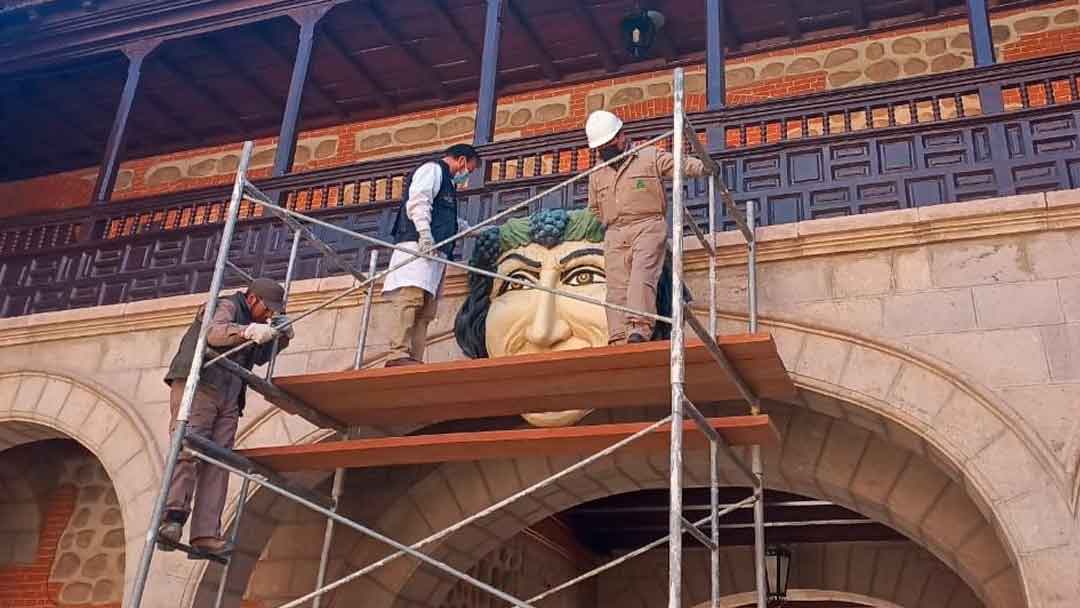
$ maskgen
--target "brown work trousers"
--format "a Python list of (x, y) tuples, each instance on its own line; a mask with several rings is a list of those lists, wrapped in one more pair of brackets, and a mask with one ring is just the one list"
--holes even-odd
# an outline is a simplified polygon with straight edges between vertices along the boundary
[[(606, 282), (606, 302), (656, 314), (657, 286), (665, 258), (668, 228), (664, 215), (655, 215), (627, 221), (617, 221), (607, 227), (604, 240)], [(609, 335), (609, 343), (619, 343), (626, 340), (629, 334), (639, 334), (647, 340), (651, 338), (656, 320), (647, 317), (606, 309)]]
[(437, 299), (427, 291), (418, 287), (401, 287), (392, 292), (391, 303), (394, 312), (389, 338), (389, 353), (387, 361), (409, 357), (422, 362), (426, 350), (428, 326), (435, 317), (437, 309)]
[[(189, 538), (219, 537), (221, 517), (225, 502), (229, 474), (221, 468), (209, 465), (182, 451), (173, 474), (166, 503), (167, 511), (192, 514)], [(219, 446), (230, 449), (234, 446), (239, 416), (237, 399), (227, 399), (225, 394), (212, 387), (201, 386), (195, 394), (188, 422), (187, 432), (209, 439)], [(178, 380), (171, 384), (170, 404), (171, 412), (170, 433), (174, 430), (186, 382)], [(194, 510), (190, 509), (194, 494)]]

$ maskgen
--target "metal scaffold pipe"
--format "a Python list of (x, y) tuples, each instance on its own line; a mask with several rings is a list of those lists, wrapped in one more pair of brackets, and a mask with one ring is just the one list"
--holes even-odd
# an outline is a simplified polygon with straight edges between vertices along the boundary
[[(300, 244), (303, 236), (301, 232), (293, 232), (290, 255), (287, 267), (284, 288), (283, 306), (287, 307), (289, 297)], [(269, 380), (273, 377), (277, 356), (279, 352), (279, 339), (274, 339), (270, 360), (268, 363), (266, 373), (266, 379)]]
[[(246, 505), (250, 481), (244, 478), (237, 499), (237, 507), (236, 516), (230, 533), (229, 542), (235, 547), (238, 539)], [(225, 565), (219, 581), (214, 604), (214, 608), (221, 608), (223, 604), (226, 587), (233, 563), (231, 559)]]
[(675, 70), (674, 83), (674, 125), (672, 150), (674, 157), (672, 229), (672, 318), (670, 342), (671, 354), (671, 417), (669, 509), (669, 608), (680, 608), (681, 602), (682, 533), (683, 527), (682, 501), (683, 465), (682, 461), (684, 389), (685, 363), (683, 287), (683, 264), (684, 242), (683, 233), (684, 203), (683, 199), (684, 165), (684, 77), (682, 68)]
[[(445, 538), (473, 523), (481, 520), (524, 497), (543, 489), (607, 456), (653, 432), (671, 421), (671, 416), (662, 419), (606, 448), (512, 495), (507, 497), (461, 521), (412, 544), (409, 549), (418, 550), (432, 543)], [(296, 608), (311, 600), (319, 594), (327, 592), (369, 573), (406, 554), (406, 551), (397, 551), (363, 568), (293, 601), (277, 608)]]
[(229, 251), (238, 216), (246, 173), (254, 148), (254, 143), (249, 141), (244, 144), (220, 241), (218, 253), (211, 281), (208, 301), (204, 309), (199, 333), (174, 426), (161, 483), (149, 527), (146, 531), (144, 545), (133, 581), (131, 605), (136, 608), (140, 607), (155, 548), (158, 530), (162, 522), (170, 484), (182, 447), (193, 402), (200, 378), (207, 347), (207, 339), (222, 286)]

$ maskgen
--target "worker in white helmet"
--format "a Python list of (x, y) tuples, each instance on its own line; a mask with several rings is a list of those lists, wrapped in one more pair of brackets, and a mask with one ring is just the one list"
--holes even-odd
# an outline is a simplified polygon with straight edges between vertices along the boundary
[[(666, 217), (667, 202), (663, 179), (671, 176), (674, 169), (674, 155), (653, 146), (648, 146), (623, 159), (592, 174), (589, 181), (588, 205), (606, 227), (604, 244), (606, 273), (606, 301), (651, 313), (656, 313), (657, 285), (665, 261), (668, 232)], [(629, 149), (629, 141), (622, 128), (624, 123), (612, 112), (594, 111), (587, 119), (586, 130), (589, 147), (596, 151), (601, 160), (609, 161)], [(650, 318), (607, 309), (609, 344), (646, 342), (652, 338), (655, 322)], [(707, 168), (701, 160), (686, 155), (683, 165), (685, 173), (691, 176), (703, 176)]]

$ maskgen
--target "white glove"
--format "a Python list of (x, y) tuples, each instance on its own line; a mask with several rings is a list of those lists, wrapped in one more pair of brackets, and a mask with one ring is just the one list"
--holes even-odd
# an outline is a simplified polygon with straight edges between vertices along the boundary
[(283, 314), (278, 314), (271, 321), (272, 327), (287, 338), (291, 340), (294, 336), (294, 331), (287, 316)]
[(459, 232), (461, 232), (469, 229), (472, 227), (471, 224), (464, 219), (459, 217), (457, 220), (457, 228)]
[(418, 242), (419, 250), (422, 252), (428, 251), (433, 248), (435, 242), (430, 229), (418, 229), (419, 237)]
[(265, 344), (273, 340), (278, 334), (277, 330), (265, 323), (251, 323), (244, 328), (243, 337), (253, 341), (260, 345)]

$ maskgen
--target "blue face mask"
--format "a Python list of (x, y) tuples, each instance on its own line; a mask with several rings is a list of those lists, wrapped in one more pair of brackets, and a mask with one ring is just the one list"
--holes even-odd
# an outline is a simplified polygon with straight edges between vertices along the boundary
[(454, 183), (456, 188), (462, 188), (468, 184), (469, 177), (471, 172), (466, 171), (461, 173), (456, 174), (453, 178)]

